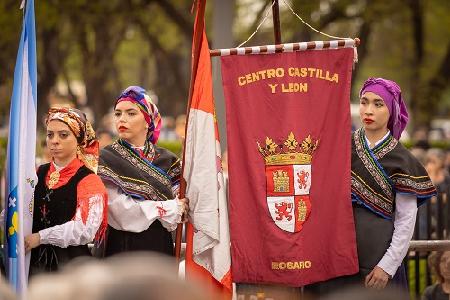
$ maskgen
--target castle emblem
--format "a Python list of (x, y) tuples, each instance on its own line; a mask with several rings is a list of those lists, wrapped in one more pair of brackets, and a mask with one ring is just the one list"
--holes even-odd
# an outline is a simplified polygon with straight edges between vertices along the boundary
[(319, 140), (315, 140), (309, 135), (300, 142), (296, 139), (292, 131), (283, 143), (278, 144), (272, 139), (267, 137), (263, 146), (257, 141), (259, 151), (264, 158), (266, 179), (266, 197), (269, 210), (272, 218), (276, 225), (283, 230), (290, 232), (299, 232), (308, 218), (311, 212), (311, 203), (310, 192), (312, 175), (311, 170), (311, 166), (313, 155), (319, 144)]

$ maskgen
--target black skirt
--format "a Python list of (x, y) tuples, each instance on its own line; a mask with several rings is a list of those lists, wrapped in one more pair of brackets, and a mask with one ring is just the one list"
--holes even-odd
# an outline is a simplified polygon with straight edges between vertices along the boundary
[(123, 252), (138, 251), (153, 251), (170, 255), (174, 255), (174, 247), (171, 233), (165, 229), (159, 221), (154, 221), (147, 230), (138, 233), (125, 231), (117, 230), (108, 225), (107, 239), (105, 251), (105, 257)]

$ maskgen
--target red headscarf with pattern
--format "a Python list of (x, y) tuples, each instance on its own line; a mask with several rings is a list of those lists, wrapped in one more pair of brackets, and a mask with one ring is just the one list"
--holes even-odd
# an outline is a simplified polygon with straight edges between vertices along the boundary
[(74, 134), (78, 141), (77, 156), (85, 165), (88, 168), (97, 173), (99, 154), (99, 144), (95, 137), (95, 133), (90, 123), (87, 119), (85, 114), (78, 109), (61, 107), (62, 108), (50, 108), (46, 120), (46, 124), (53, 120), (57, 120), (66, 124)]

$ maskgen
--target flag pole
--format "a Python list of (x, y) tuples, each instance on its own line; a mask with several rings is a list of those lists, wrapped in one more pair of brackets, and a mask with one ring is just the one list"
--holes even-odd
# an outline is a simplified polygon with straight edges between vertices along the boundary
[[(197, 71), (201, 45), (199, 45), (202, 37), (203, 30), (193, 31), (197, 34), (193, 38), (193, 52), (191, 64), (192, 66), (190, 80), (189, 96), (188, 101), (186, 114), (185, 131), (185, 138), (183, 142), (183, 149), (182, 166), (180, 183), (179, 198), (184, 198), (186, 189), (186, 182), (183, 178), (185, 162), (184, 164), (185, 157), (186, 139), (190, 109), (194, 87), (195, 75)], [(206, 0), (195, 0), (194, 6), (198, 7), (194, 26), (204, 26), (204, 17), (206, 2)], [(180, 261), (181, 251), (182, 237), (183, 227), (183, 223), (178, 224), (176, 231), (175, 250), (175, 256), (177, 263)]]
[(278, 0), (272, 0), (272, 10), (273, 22), (274, 32), (275, 44), (281, 44), (281, 30), (280, 23), (279, 8), (279, 4)]

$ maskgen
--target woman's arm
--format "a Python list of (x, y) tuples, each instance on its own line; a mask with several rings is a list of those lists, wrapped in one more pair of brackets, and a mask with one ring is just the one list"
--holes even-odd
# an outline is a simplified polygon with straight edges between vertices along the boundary
[(417, 212), (417, 201), (415, 195), (401, 194), (397, 194), (396, 197), (395, 218), (394, 223), (394, 230), (391, 243), (385, 254), (378, 264), (383, 270), (391, 276), (394, 276), (398, 268), (401, 264), (408, 251), (410, 241), (412, 237), (414, 230)]
[(82, 220), (81, 213), (81, 209), (77, 208), (74, 220), (72, 220), (63, 224), (54, 226), (43, 230), (39, 231), (40, 239), (40, 244), (50, 244), (64, 248), (71, 246), (83, 245), (87, 244), (93, 240), (97, 231), (99, 228), (102, 221), (103, 209), (103, 197), (99, 193), (98, 195), (94, 195), (88, 200), (90, 208), (88, 216), (85, 222)]
[(181, 218), (183, 211), (183, 204), (177, 199), (162, 201), (142, 201), (134, 199), (130, 196), (123, 193), (121, 189), (112, 183), (106, 183), (109, 201), (108, 206), (109, 217), (108, 222), (114, 229), (135, 232), (141, 232), (147, 229), (157, 218), (167, 230), (171, 231), (175, 229), (177, 224), (181, 222)]
[(105, 187), (97, 175), (92, 174), (85, 177), (78, 183), (77, 190), (77, 207), (75, 215), (72, 220), (60, 225), (55, 226), (39, 231), (40, 239), (40, 244), (50, 244), (65, 248), (69, 246), (85, 245), (93, 240), (97, 231), (102, 223), (105, 208), (104, 206), (106, 194)]

